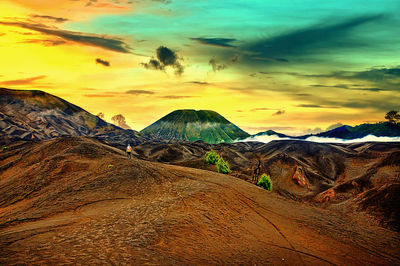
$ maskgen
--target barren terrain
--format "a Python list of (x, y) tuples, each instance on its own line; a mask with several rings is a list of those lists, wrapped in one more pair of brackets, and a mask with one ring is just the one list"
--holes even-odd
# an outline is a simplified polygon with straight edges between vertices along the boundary
[[(120, 150), (86, 137), (70, 137), (36, 142), (14, 142), (0, 153), (0, 264), (52, 264), (56, 263), (91, 264), (226, 264), (351, 265), (392, 265), (400, 263), (400, 237), (398, 232), (382, 227), (374, 217), (365, 212), (354, 213), (346, 208), (341, 209), (309, 202), (295, 201), (274, 192), (268, 192), (242, 179), (205, 170), (134, 159), (128, 160)], [(364, 197), (363, 203), (370, 205)]]

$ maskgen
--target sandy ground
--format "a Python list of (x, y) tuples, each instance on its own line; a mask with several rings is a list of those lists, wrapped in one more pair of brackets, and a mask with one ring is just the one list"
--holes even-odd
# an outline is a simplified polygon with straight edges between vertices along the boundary
[(240, 179), (209, 171), (125, 158), (121, 151), (87, 138), (68, 138), (46, 141), (34, 144), (16, 144), (1, 154), (0, 169), (0, 264), (16, 264), (76, 264), (80, 265), (119, 264), (147, 265), (226, 264), (259, 265), (276, 264), (283, 265), (400, 265), (400, 233), (380, 227), (364, 214), (353, 216), (342, 211), (289, 200), (273, 192), (268, 192)]

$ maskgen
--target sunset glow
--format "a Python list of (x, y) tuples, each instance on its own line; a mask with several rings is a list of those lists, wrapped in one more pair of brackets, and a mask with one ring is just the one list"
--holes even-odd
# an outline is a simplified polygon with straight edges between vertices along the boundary
[[(156, 1), (90, 0), (74, 1), (6, 0), (0, 2), (0, 54), (3, 60), (0, 71), (0, 86), (15, 89), (39, 89), (63, 98), (95, 114), (103, 112), (107, 121), (115, 114), (123, 114), (133, 129), (140, 130), (171, 111), (178, 109), (203, 109), (216, 111), (247, 132), (252, 133), (272, 129), (288, 134), (300, 134), (321, 131), (336, 123), (352, 125), (381, 121), (387, 111), (400, 108), (400, 33), (400, 19), (396, 15), (400, 10), (400, 2), (395, 0), (369, 1), (313, 1), (314, 5), (307, 5), (308, 1), (210, 1), (162, 0)], [(162, 46), (173, 52), (160, 59), (155, 51)], [(161, 64), (156, 66), (152, 59)]]

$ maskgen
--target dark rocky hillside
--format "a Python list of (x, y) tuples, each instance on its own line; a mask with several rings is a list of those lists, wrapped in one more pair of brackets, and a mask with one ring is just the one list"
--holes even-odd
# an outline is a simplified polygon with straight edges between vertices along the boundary
[(130, 130), (125, 130), (107, 122), (77, 106), (66, 101), (60, 98), (44, 92), (35, 90), (15, 90), (0, 88), (0, 143), (6, 144), (16, 140), (43, 140), (61, 136), (88, 136), (95, 137), (108, 143), (125, 143), (138, 144), (145, 138), (136, 131)]

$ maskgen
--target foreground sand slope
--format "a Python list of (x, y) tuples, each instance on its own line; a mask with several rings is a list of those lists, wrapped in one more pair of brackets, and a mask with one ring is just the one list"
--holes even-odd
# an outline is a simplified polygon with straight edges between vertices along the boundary
[(379, 265), (400, 264), (400, 240), (399, 233), (378, 227), (365, 216), (349, 217), (333, 210), (325, 210), (301, 203), (288, 200), (274, 193), (267, 192), (240, 179), (208, 171), (136, 160), (127, 160), (120, 151), (89, 138), (61, 138), (37, 143), (15, 143), (0, 153), (0, 264), (30, 263), (35, 264), (65, 263), (88, 264), (240, 264), (258, 264), (322, 265), (327, 264), (346, 265)]

